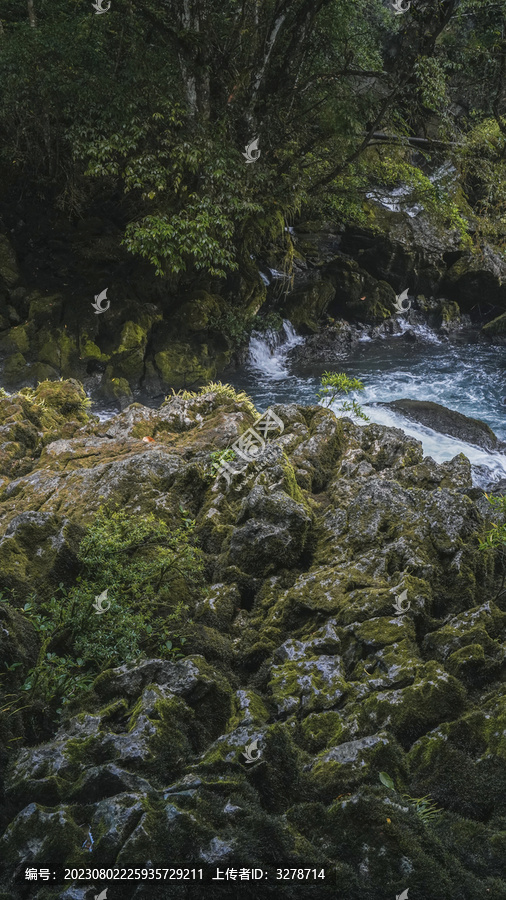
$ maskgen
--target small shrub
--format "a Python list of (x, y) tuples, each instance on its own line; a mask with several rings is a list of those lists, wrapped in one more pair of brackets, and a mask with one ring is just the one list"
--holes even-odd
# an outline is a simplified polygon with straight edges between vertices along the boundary
[[(24, 615), (33, 623), (41, 641), (37, 662), (27, 673), (21, 689), (36, 704), (44, 704), (58, 712), (68, 703), (90, 688), (97, 675), (105, 669), (151, 655), (179, 658), (186, 639), (184, 633), (190, 624), (189, 604), (202, 587), (202, 561), (200, 552), (193, 544), (194, 521), (183, 512), (180, 526), (171, 527), (151, 514), (140, 517), (131, 516), (125, 512), (102, 509), (80, 544), (81, 573), (72, 588), (59, 590), (50, 600), (36, 605), (33, 597), (24, 605)], [(95, 597), (107, 590), (107, 612), (98, 614), (93, 605)]]
[(210, 454), (210, 463), (205, 472), (214, 478), (221, 466), (222, 462), (229, 462), (236, 459), (236, 455), (233, 449), (229, 448), (219, 451), (212, 451)]
[(506, 572), (506, 496), (493, 497), (486, 494), (487, 499), (491, 505), (497, 510), (501, 521), (498, 523), (492, 523), (490, 528), (484, 535), (479, 545), (479, 549), (483, 551), (488, 550), (498, 551), (502, 566), (502, 580), (498, 592), (494, 598), (494, 602), (505, 592)]
[[(441, 814), (442, 810), (438, 808), (433, 800), (427, 795), (420, 798), (416, 798), (404, 792), (401, 796), (413, 809), (422, 821), (427, 824)], [(384, 786), (391, 790), (396, 791), (395, 783), (391, 777), (386, 772), (379, 772), (379, 779)]]
[[(318, 400), (328, 408), (335, 402), (340, 395), (347, 395), (353, 391), (360, 391), (364, 390), (364, 385), (359, 379), (353, 378), (349, 378), (343, 373), (338, 373), (324, 372), (321, 378), (321, 387), (317, 394)], [(360, 406), (354, 399), (342, 401), (337, 410), (340, 414), (349, 413), (352, 417), (366, 421), (370, 421)]]

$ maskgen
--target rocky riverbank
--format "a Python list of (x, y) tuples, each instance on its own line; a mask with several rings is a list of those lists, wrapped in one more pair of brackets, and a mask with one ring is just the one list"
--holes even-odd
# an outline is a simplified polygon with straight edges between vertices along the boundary
[[(252, 405), (223, 386), (200, 394), (173, 396), (156, 411), (135, 404), (103, 425), (89, 416), (82, 387), (73, 382), (42, 383), (35, 391), (0, 398), (1, 451), (0, 536), (0, 657), (3, 661), (1, 730), (2, 798), (0, 818), (1, 900), (27, 897), (90, 900), (96, 887), (16, 887), (13, 876), (27, 865), (106, 868), (184, 863), (197, 867), (327, 868), (333, 875), (314, 889), (320, 897), (389, 900), (409, 888), (410, 898), (506, 899), (504, 824), (506, 813), (504, 647), (506, 620), (502, 559), (492, 550), (480, 550), (482, 535), (498, 517), (481, 491), (472, 488), (469, 462), (463, 455), (441, 465), (423, 456), (420, 444), (399, 430), (375, 425), (359, 427), (320, 407), (275, 406), (284, 426), (227, 492), (215, 473), (223, 452), (256, 420)], [(114, 629), (109, 616), (129, 615), (124, 598), (111, 596), (116, 606), (97, 617), (80, 578), (83, 541), (104, 507), (132, 517), (132, 523), (159, 522), (170, 534), (189, 525), (188, 552), (179, 566), (201, 562), (201, 579), (191, 591), (175, 580), (171, 597), (152, 592), (149, 604), (185, 602), (190, 618), (178, 622), (179, 636), (154, 655), (149, 639), (140, 657), (98, 671), (91, 660), (81, 660), (87, 687), (57, 710), (49, 698), (45, 709), (34, 684), (26, 686), (45, 638), (25, 603), (34, 611), (57, 591), (80, 591), (82, 628)], [(203, 888), (122, 883), (122, 898), (201, 897)], [(47, 648), (77, 671), (71, 618)], [(261, 896), (299, 896), (299, 888), (265, 882)], [(237, 896), (237, 882), (206, 887), (208, 897)], [(132, 543), (119, 557), (126, 568), (139, 548)], [(149, 554), (141, 559), (146, 585), (155, 561)], [(258, 898), (258, 886), (243, 882), (241, 895)], [(107, 552), (106, 532), (93, 553)], [(253, 744), (253, 763), (243, 753)], [(92, 833), (92, 852), (82, 846)], [(101, 574), (90, 569), (93, 585)]]
[[(204, 279), (176, 291), (139, 262), (131, 260), (120, 241), (120, 232), (113, 223), (90, 218), (73, 224), (63, 220), (46, 223), (39, 217), (28, 227), (22, 220), (0, 234), (0, 382), (10, 391), (48, 379), (77, 377), (96, 400), (123, 408), (135, 399), (160, 401), (168, 390), (201, 385), (242, 363), (252, 329), (281, 316), (308, 338), (306, 348), (298, 351), (303, 361), (333, 360), (352, 350), (359, 339), (397, 333), (409, 324), (407, 339), (416, 334), (412, 326), (426, 326), (451, 339), (506, 342), (506, 270), (504, 259), (490, 247), (478, 257), (461, 247), (457, 235), (434, 227), (421, 210), (416, 216), (386, 208), (376, 201), (365, 204), (367, 226), (340, 228), (320, 223), (302, 223), (284, 232), (283, 247), (273, 232), (270, 244), (259, 244), (254, 234), (246, 245), (238, 274), (226, 279)], [(395, 296), (408, 289), (411, 309), (399, 320)], [(92, 301), (106, 289), (107, 298), (97, 312)], [(291, 270), (277, 271), (289, 257)]]

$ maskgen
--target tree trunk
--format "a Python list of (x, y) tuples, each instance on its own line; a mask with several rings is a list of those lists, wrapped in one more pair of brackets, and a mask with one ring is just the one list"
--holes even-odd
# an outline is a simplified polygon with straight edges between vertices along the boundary
[(36, 22), (36, 18), (33, 0), (27, 0), (28, 12), (29, 21), (31, 27), (36, 27), (37, 23)]

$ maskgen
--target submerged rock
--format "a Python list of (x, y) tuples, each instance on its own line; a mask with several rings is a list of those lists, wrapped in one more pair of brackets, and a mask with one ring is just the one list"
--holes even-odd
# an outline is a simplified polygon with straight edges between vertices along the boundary
[(405, 399), (384, 403), (379, 403), (378, 405), (387, 407), (414, 421), (447, 435), (454, 437), (462, 441), (493, 451), (506, 452), (506, 442), (500, 441), (489, 426), (483, 421), (469, 417), (434, 402)]

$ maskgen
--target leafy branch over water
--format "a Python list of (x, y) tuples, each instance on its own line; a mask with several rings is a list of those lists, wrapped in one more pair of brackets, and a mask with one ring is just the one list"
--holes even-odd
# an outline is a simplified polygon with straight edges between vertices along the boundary
[[(317, 397), (328, 409), (337, 399), (342, 394), (346, 395), (354, 391), (364, 391), (364, 384), (358, 379), (354, 378), (350, 378), (343, 373), (338, 373), (324, 372), (321, 379), (321, 385), (320, 389), (317, 393)], [(353, 399), (351, 400), (343, 400), (337, 410), (340, 414), (349, 413), (353, 417), (369, 422), (369, 418), (363, 411), (362, 407)]]

